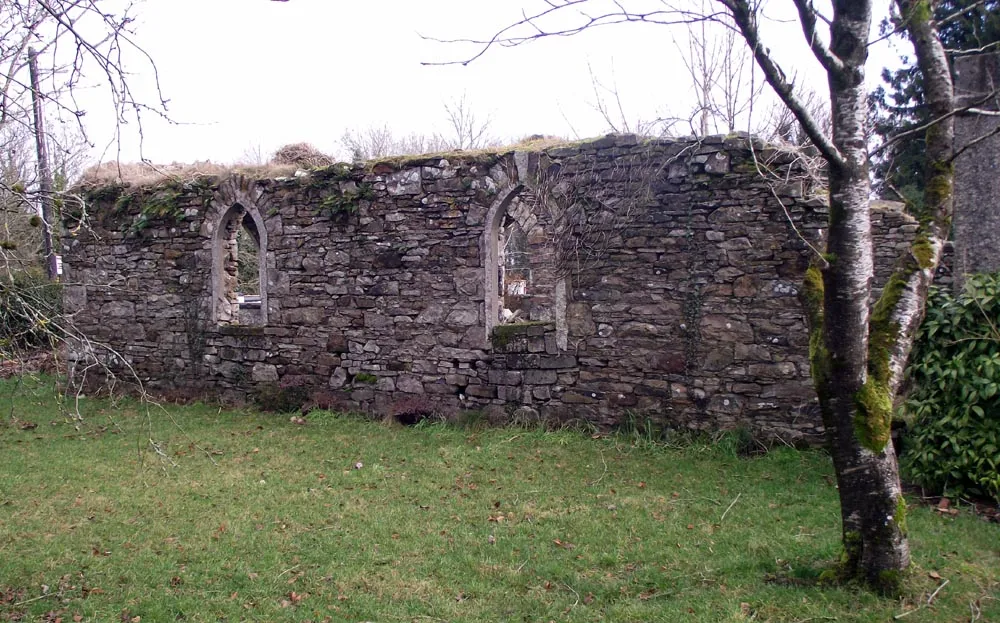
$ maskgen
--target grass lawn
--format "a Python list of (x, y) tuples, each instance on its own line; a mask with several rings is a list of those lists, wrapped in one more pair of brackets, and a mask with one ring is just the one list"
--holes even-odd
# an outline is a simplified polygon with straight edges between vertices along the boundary
[[(146, 412), (134, 402), (83, 401), (79, 431), (58, 412), (51, 383), (28, 380), (12, 397), (12, 382), (0, 383), (0, 613), (0, 621), (675, 621), (889, 621), (904, 613), (903, 621), (1000, 621), (1000, 527), (965, 513), (943, 517), (928, 507), (910, 504), (909, 527), (915, 563), (904, 600), (886, 599), (848, 587), (819, 587), (813, 580), (839, 552), (838, 506), (829, 460), (822, 452), (779, 449), (757, 459), (738, 458), (723, 443), (672, 448), (616, 437), (594, 439), (582, 433), (516, 429), (466, 430), (438, 425), (406, 428), (316, 412), (301, 426), (285, 417), (199, 405)], [(14, 424), (12, 416), (38, 424), (33, 430)], [(176, 463), (171, 464), (151, 448), (150, 438)]]

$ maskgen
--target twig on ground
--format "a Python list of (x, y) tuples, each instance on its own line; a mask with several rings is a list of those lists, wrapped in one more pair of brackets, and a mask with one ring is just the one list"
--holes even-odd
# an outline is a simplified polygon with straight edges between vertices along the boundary
[(577, 606), (580, 602), (580, 597), (579, 593), (568, 584), (564, 582), (563, 585), (572, 592), (573, 592), (577, 599), (576, 602), (570, 607), (574, 607)]
[(607, 475), (608, 471), (608, 466), (604, 456), (603, 448), (600, 452), (600, 456), (603, 464), (603, 471), (600, 477), (595, 480), (588, 485), (590, 486), (596, 486)]
[(48, 598), (59, 597), (63, 596), (63, 591), (56, 591), (58, 592), (45, 593), (36, 597), (18, 602), (12, 605), (12, 607), (19, 607), (25, 605)]
[(742, 493), (739, 493), (733, 500), (724, 512), (721, 517), (719, 523), (721, 524), (724, 520), (726, 516), (729, 512), (734, 506), (741, 497)]
[(945, 586), (949, 584), (950, 580), (945, 579), (943, 583), (929, 596), (927, 601), (927, 605), (930, 606), (938, 594)]

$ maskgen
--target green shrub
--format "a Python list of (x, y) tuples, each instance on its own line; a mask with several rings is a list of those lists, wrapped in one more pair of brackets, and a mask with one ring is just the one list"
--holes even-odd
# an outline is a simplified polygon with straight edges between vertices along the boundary
[(50, 282), (40, 270), (18, 271), (0, 276), (0, 359), (11, 356), (18, 351), (51, 345), (62, 336), (60, 319), (62, 308), (62, 290), (59, 284)]
[(989, 496), (1000, 502), (1000, 333), (996, 324), (1000, 318), (1000, 273), (970, 276), (961, 295), (953, 296), (944, 288), (932, 288), (928, 301), (927, 316), (920, 330), (908, 372), (913, 388), (905, 404), (905, 418), (912, 424), (905, 440), (901, 459), (905, 477), (940, 494)]

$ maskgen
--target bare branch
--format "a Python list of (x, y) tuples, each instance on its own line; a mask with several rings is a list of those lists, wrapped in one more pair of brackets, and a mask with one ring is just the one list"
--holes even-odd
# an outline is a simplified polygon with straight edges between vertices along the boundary
[[(503, 28), (487, 39), (472, 39), (468, 38), (444, 39), (422, 35), (424, 39), (442, 43), (475, 45), (480, 49), (470, 57), (460, 60), (437, 62), (423, 62), (422, 65), (467, 65), (481, 57), (494, 47), (516, 47), (542, 38), (571, 36), (596, 27), (627, 23), (640, 23), (662, 25), (674, 25), (694, 23), (707, 20), (716, 21), (723, 17), (725, 13), (717, 12), (705, 14), (672, 7), (646, 12), (630, 12), (620, 3), (615, 3), (617, 10), (594, 15), (585, 14), (581, 8), (591, 0), (546, 0), (546, 9), (531, 14), (523, 13), (521, 19)], [(581, 19), (574, 25), (547, 30), (539, 22), (556, 14), (570, 13), (571, 8)], [(530, 31), (522, 34), (524, 30)]]
[(842, 167), (846, 164), (844, 157), (829, 138), (820, 128), (817, 122), (808, 111), (803, 103), (794, 93), (794, 84), (787, 79), (784, 73), (771, 56), (769, 50), (763, 47), (757, 27), (755, 14), (746, 0), (719, 0), (722, 4), (728, 8), (732, 17), (751, 49), (768, 82), (788, 108), (793, 112), (807, 135), (816, 147), (832, 166)]
[(803, 32), (815, 56), (827, 71), (833, 74), (841, 74), (844, 70), (844, 64), (819, 37), (817, 30), (817, 12), (811, 0), (793, 0), (798, 11)]
[(986, 0), (978, 0), (966, 6), (962, 7), (940, 20), (937, 20), (933, 25), (935, 29), (939, 31), (942, 26), (961, 18), (965, 14), (985, 4)]
[[(952, 162), (969, 149), (982, 142), (996, 135), (1000, 134), (1000, 125), (999, 125), (990, 131), (970, 141), (959, 149), (956, 150), (949, 160), (949, 162)], [(996, 111), (989, 111), (994, 113), (994, 115), (997, 115)]]
[(977, 107), (1000, 94), (1000, 89), (996, 89), (990, 93), (977, 99), (966, 106), (956, 107), (918, 126), (894, 135), (882, 144), (870, 152), (871, 157), (877, 155), (907, 137), (926, 132), (930, 127), (948, 120), (958, 115), (968, 113), (984, 116), (1000, 116), (1000, 112), (980, 109)]

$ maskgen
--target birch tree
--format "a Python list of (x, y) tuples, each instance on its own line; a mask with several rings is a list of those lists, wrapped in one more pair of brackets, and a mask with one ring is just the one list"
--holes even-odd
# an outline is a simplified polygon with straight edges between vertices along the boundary
[(801, 32), (827, 81), (831, 123), (828, 131), (802, 98), (761, 35), (760, 4), (753, 0), (718, 0), (705, 11), (671, 4), (592, 0), (545, 0), (539, 9), (484, 40), (464, 40), (480, 46), (472, 61), (494, 46), (516, 45), (545, 37), (570, 35), (603, 25), (627, 23), (674, 25), (709, 20), (734, 24), (770, 86), (800, 124), (805, 135), (825, 161), (829, 192), (829, 221), (826, 252), (815, 258), (803, 285), (803, 299), (810, 328), (810, 359), (827, 439), (838, 481), (844, 553), (838, 572), (844, 580), (857, 580), (885, 592), (895, 592), (910, 560), (905, 528), (905, 509), (890, 432), (893, 403), (923, 310), (926, 295), (946, 237), (952, 208), (952, 172), (954, 95), (948, 64), (933, 19), (932, 0), (896, 0), (897, 22), (914, 46), (934, 123), (928, 125), (925, 205), (918, 234), (877, 301), (870, 305), (874, 267), (869, 203), (870, 193), (865, 76), (873, 14), (873, 0), (831, 0), (826, 15), (809, 0), (793, 0)]

